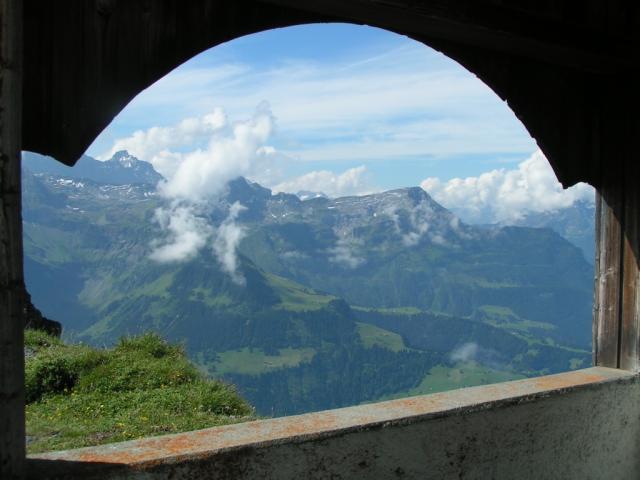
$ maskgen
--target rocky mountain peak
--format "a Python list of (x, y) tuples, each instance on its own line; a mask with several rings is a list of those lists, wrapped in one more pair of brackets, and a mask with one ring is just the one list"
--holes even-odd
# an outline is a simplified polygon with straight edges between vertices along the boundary
[(328, 197), (325, 193), (305, 190), (301, 190), (296, 193), (296, 195), (300, 200), (304, 201), (317, 198), (328, 198)]
[(63, 165), (51, 158), (29, 152), (23, 153), (23, 166), (35, 174), (41, 173), (60, 176), (68, 179), (89, 180), (102, 184), (113, 185), (146, 184), (155, 185), (164, 178), (154, 168), (151, 163), (138, 159), (125, 150), (117, 152), (107, 161), (100, 161), (84, 154), (73, 168)]
[(116, 162), (122, 166), (126, 168), (131, 168), (137, 165), (140, 161), (139, 159), (132, 155), (126, 150), (122, 150), (115, 153), (108, 161), (112, 162)]

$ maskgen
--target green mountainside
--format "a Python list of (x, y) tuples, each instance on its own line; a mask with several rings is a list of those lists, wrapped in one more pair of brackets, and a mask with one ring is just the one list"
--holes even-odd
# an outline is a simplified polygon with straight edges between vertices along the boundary
[(237, 219), (247, 233), (239, 247), (239, 269), (247, 283), (239, 286), (222, 268), (211, 248), (204, 248), (196, 258), (180, 263), (156, 263), (149, 258), (153, 242), (163, 236), (153, 214), (163, 203), (152, 184), (138, 183), (115, 185), (45, 173), (24, 173), (24, 211), (25, 273), (34, 303), (49, 317), (63, 322), (65, 336), (98, 345), (113, 344), (121, 336), (153, 331), (172, 341), (184, 341), (188, 353), (208, 375), (232, 381), (261, 414), (290, 414), (466, 385), (587, 366), (590, 360), (591, 269), (579, 249), (548, 229), (513, 227), (477, 227), (464, 224), (420, 189), (409, 188), (361, 197), (300, 199), (294, 195), (278, 194), (241, 178), (230, 183), (224, 195), (207, 213), (210, 224), (219, 225), (236, 201), (247, 207)]
[[(253, 228), (240, 250), (258, 266), (306, 285), (338, 295), (353, 305), (381, 308), (409, 307), (463, 317), (482, 315), (491, 316), (489, 306), (496, 305), (508, 309), (516, 319), (553, 326), (544, 333), (555, 339), (585, 347), (590, 343), (591, 281), (592, 267), (585, 261), (578, 249), (549, 229), (533, 229), (520, 227), (476, 228), (457, 223), (457, 219), (436, 204), (419, 188), (348, 199), (331, 210), (331, 201), (310, 199), (300, 219), (288, 214), (288, 221)], [(413, 240), (422, 226), (412, 224), (411, 216), (428, 215), (435, 210), (434, 222), (428, 221), (429, 229), (417, 240)], [(406, 202), (395, 214), (397, 219), (385, 214), (385, 196), (391, 194), (395, 203)], [(353, 213), (358, 207), (364, 210), (357, 217)], [(365, 202), (370, 203), (363, 209), (359, 204)]]
[(532, 213), (528, 213), (516, 222), (515, 225), (532, 227), (537, 228), (550, 228), (559, 233), (561, 236), (580, 248), (583, 252), (586, 260), (592, 265), (595, 258), (595, 202), (587, 202), (583, 200), (577, 202), (570, 207), (563, 208), (552, 212)]

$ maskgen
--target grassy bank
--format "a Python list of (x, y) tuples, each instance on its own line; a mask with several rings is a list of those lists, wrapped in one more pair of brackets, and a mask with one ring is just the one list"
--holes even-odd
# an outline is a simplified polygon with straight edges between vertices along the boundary
[(137, 337), (123, 338), (113, 349), (97, 349), (82, 345), (71, 345), (38, 331), (28, 330), (25, 334), (26, 382), (27, 448), (30, 453), (87, 446), (126, 440), (147, 436), (186, 431), (249, 420), (253, 417), (253, 408), (238, 395), (232, 386), (205, 378), (186, 357), (181, 347), (169, 344), (153, 333)]

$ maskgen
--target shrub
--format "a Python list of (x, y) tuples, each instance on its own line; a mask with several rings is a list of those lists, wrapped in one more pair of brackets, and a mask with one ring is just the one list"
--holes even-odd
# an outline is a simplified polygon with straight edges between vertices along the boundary
[(25, 346), (37, 351), (38, 350), (44, 347), (49, 347), (55, 345), (60, 345), (62, 344), (61, 340), (57, 337), (52, 336), (41, 330), (25, 329), (24, 334), (24, 342)]
[(119, 341), (115, 348), (115, 352), (134, 352), (140, 354), (147, 354), (155, 358), (172, 357), (184, 357), (184, 349), (181, 345), (170, 344), (159, 336), (157, 333), (149, 332), (138, 336), (122, 337)]
[(118, 392), (156, 388), (178, 385), (195, 381), (201, 378), (201, 374), (186, 357), (182, 346), (169, 344), (156, 334), (148, 333), (137, 337), (127, 337), (120, 340), (116, 347), (108, 352), (108, 356), (104, 362), (82, 377), (78, 385), (78, 391)]
[(48, 393), (62, 393), (70, 390), (76, 383), (78, 375), (68, 358), (47, 356), (47, 358), (39, 358), (35, 361), (30, 363), (26, 369), (25, 375), (26, 397), (26, 401), (30, 403), (38, 400)]
[(48, 348), (41, 348), (33, 358), (27, 359), (25, 367), (25, 386), (27, 403), (36, 402), (46, 395), (68, 393), (76, 384), (83, 374), (93, 369), (104, 360), (104, 353), (81, 346), (68, 347), (59, 342), (52, 342)]

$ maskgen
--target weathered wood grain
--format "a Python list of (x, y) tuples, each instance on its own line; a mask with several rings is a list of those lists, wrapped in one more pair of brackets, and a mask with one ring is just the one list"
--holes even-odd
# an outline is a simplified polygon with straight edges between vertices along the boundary
[(640, 129), (640, 124), (635, 115), (624, 114), (622, 105), (630, 111), (636, 111), (639, 100), (636, 89), (629, 88), (630, 84), (637, 83), (637, 76), (629, 75), (628, 81), (621, 83), (609, 83), (609, 91), (615, 91), (627, 100), (624, 104), (609, 102), (603, 106), (599, 125), (601, 144), (595, 151), (600, 158), (600, 175), (596, 229), (596, 282), (594, 292), (594, 363), (598, 365), (636, 371), (640, 368), (640, 275), (639, 264), (640, 254), (640, 167), (636, 159), (636, 143)]
[(620, 296), (622, 249), (622, 226), (619, 215), (623, 208), (623, 190), (616, 185), (609, 184), (600, 188), (596, 202), (596, 276), (594, 292), (594, 311), (593, 332), (594, 364), (600, 366), (618, 368), (619, 356), (620, 312), (621, 302)]
[(21, 295), (23, 290), (22, 261), (22, 233), (20, 177), (21, 106), (22, 14), (22, 0), (0, 0), (0, 478), (4, 480), (24, 478), (25, 472), (24, 378), (23, 325), (21, 310)]
[(267, 29), (314, 22), (341, 21), (375, 26), (408, 35), (437, 49), (464, 65), (495, 91), (508, 104), (542, 148), (563, 185), (570, 186), (582, 180), (596, 184), (600, 157), (592, 155), (600, 103), (623, 106), (626, 99), (617, 95), (629, 72), (638, 69), (637, 55), (640, 39), (637, 35), (640, 19), (635, 3), (622, 0), (601, 0), (578, 4), (567, 1), (533, 3), (526, 0), (421, 0), (417, 1), (339, 0), (198, 0), (56, 1), (25, 0), (25, 33), (24, 148), (50, 155), (72, 166), (100, 132), (135, 95), (189, 58), (222, 42)]
[[(603, 36), (598, 43), (585, 38), (585, 31), (604, 31), (604, 26), (597, 23), (577, 26), (570, 23), (558, 22), (559, 18), (552, 8), (538, 4), (534, 15), (524, 2), (507, 2), (500, 4), (494, 1), (478, 0), (459, 0), (455, 2), (394, 0), (393, 2), (374, 0), (308, 0), (304, 2), (297, 0), (260, 0), (264, 2), (337, 16), (395, 31), (451, 41), (455, 43), (505, 52), (523, 58), (530, 58), (596, 72), (610, 72), (616, 68), (629, 66), (633, 62), (629, 44), (625, 44), (618, 36)], [(622, 15), (630, 9), (628, 5), (620, 3), (614, 11)], [(614, 23), (619, 25), (618, 33), (627, 26), (620, 20)], [(582, 14), (594, 15), (585, 7)]]
[(640, 185), (638, 184), (640, 169), (633, 158), (627, 157), (624, 186), (625, 190), (625, 213), (624, 218), (623, 269), (620, 339), (620, 368), (637, 371), (640, 367), (640, 271), (639, 267), (640, 233)]

